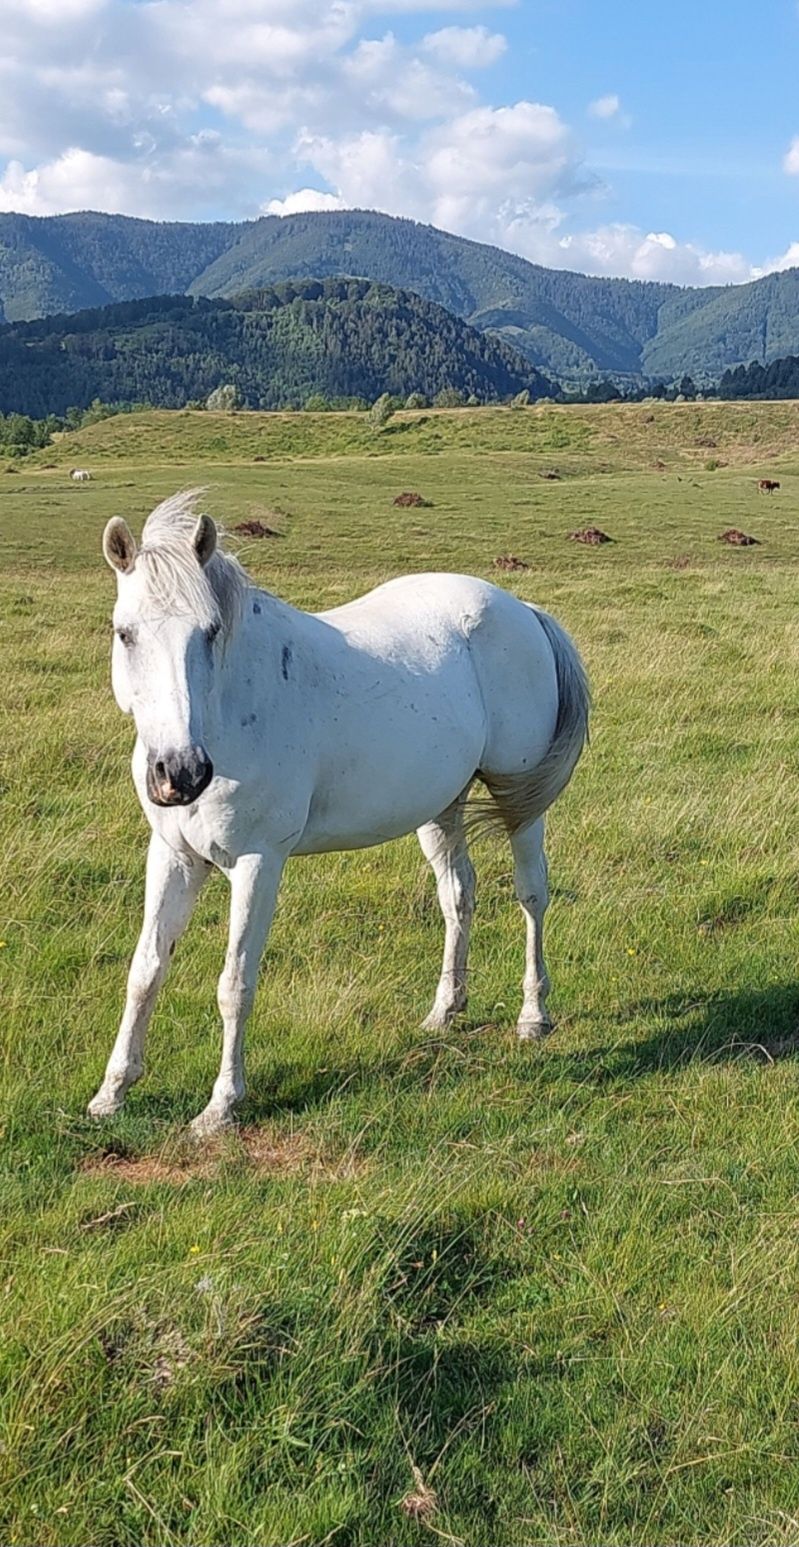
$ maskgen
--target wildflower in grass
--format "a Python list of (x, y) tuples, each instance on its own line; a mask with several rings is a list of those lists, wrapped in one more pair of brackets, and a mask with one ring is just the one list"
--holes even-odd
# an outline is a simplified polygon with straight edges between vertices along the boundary
[(200, 1252), (200, 1246), (195, 1244), (190, 1246), (189, 1251), (189, 1255), (198, 1255)]
[(637, 948), (633, 947), (627, 947), (627, 955), (633, 957), (637, 955)]

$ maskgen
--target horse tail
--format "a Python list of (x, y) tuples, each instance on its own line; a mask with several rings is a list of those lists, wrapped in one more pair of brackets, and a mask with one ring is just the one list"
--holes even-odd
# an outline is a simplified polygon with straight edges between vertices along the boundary
[(481, 825), (501, 825), (510, 834), (532, 825), (544, 813), (568, 784), (588, 736), (588, 725), (591, 702), (587, 676), (577, 648), (567, 633), (550, 614), (528, 603), (543, 629), (553, 654), (556, 673), (558, 704), (556, 723), (548, 750), (534, 769), (515, 774), (500, 776), (478, 773), (478, 777), (493, 798), (490, 805), (478, 804), (470, 813), (470, 819)]

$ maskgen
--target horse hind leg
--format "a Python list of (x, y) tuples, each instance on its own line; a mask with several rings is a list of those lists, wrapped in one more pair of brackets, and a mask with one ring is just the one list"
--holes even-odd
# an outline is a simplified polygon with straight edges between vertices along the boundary
[(543, 954), (543, 931), (544, 917), (549, 900), (547, 866), (544, 850), (544, 821), (540, 818), (531, 825), (512, 834), (510, 838), (515, 864), (515, 889), (526, 923), (526, 958), (523, 990), (524, 994), (522, 1010), (517, 1025), (517, 1035), (522, 1040), (537, 1040), (549, 1034), (554, 1029), (545, 1004), (550, 985)]
[(474, 906), (475, 876), (469, 856), (464, 825), (464, 801), (463, 797), (434, 820), (418, 829), (417, 835), (423, 852), (434, 872), (438, 897), (445, 924), (445, 942), (441, 975), (433, 1006), (423, 1025), (428, 1030), (443, 1029), (467, 1005), (467, 963), (470, 929)]

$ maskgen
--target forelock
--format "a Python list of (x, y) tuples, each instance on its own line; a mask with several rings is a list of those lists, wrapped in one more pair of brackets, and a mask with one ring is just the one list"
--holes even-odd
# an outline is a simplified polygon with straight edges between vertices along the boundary
[(145, 521), (135, 569), (143, 576), (147, 597), (158, 609), (173, 615), (191, 616), (203, 629), (219, 623), (228, 637), (233, 632), (242, 615), (249, 583), (247, 575), (237, 560), (220, 546), (222, 534), (218, 531), (219, 540), (215, 551), (204, 568), (198, 561), (192, 540), (200, 511), (196, 507), (203, 490), (195, 489), (176, 494), (158, 505)]

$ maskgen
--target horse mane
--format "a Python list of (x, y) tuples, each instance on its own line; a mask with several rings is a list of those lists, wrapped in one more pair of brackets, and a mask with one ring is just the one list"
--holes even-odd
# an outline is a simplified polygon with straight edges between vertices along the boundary
[(151, 513), (144, 524), (136, 563), (143, 568), (149, 593), (158, 606), (171, 613), (189, 613), (195, 616), (200, 626), (206, 628), (219, 624), (227, 638), (233, 633), (243, 614), (246, 598), (251, 582), (238, 560), (220, 545), (224, 534), (219, 528), (217, 547), (204, 567), (199, 563), (192, 542), (199, 514), (197, 507), (203, 489), (190, 489), (176, 494), (160, 503)]

